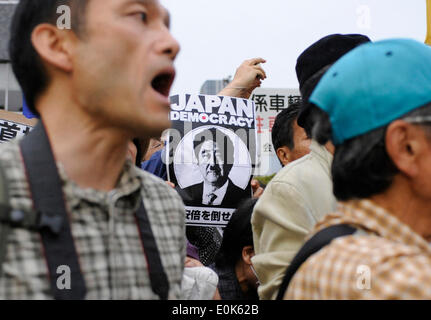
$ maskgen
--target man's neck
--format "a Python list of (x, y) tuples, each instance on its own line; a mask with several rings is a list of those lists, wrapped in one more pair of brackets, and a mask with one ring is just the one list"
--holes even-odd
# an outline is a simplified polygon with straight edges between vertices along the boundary
[(429, 242), (431, 239), (431, 219), (430, 200), (422, 198), (416, 194), (409, 184), (404, 182), (402, 178), (396, 176), (394, 179), (394, 183), (383, 193), (370, 197), (371, 200), (395, 216), (402, 222), (409, 226), (412, 230), (420, 235)]
[(111, 128), (105, 127), (84, 113), (77, 106), (52, 106), (47, 102), (40, 111), (42, 120), (46, 129), (56, 161), (61, 163), (68, 177), (83, 188), (91, 188), (103, 191), (109, 191), (114, 189), (119, 179), (126, 160), (128, 138), (124, 132)]
[(240, 260), (235, 264), (235, 274), (236, 276), (242, 292), (245, 294), (249, 291), (248, 281), (246, 275), (245, 276), (246, 273), (244, 269), (245, 268), (250, 267)]
[(333, 155), (334, 155), (335, 151), (335, 147), (331, 141), (328, 141), (325, 145), (325, 147), (328, 151), (329, 152)]

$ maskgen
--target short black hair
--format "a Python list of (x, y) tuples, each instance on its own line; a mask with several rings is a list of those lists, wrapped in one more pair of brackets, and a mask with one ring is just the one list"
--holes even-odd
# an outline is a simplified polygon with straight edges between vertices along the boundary
[(285, 145), (289, 150), (293, 150), (295, 146), (294, 143), (294, 123), (297, 119), (299, 114), (301, 103), (293, 103), (287, 108), (282, 111), (277, 115), (273, 125), (271, 134), (272, 136), (272, 142), (275, 150)]
[(229, 136), (228, 136), (221, 131), (215, 128), (211, 128), (202, 131), (195, 136), (193, 142), (194, 151), (198, 160), (199, 158), (199, 153), (202, 147), (203, 143), (209, 139), (216, 142), (219, 146), (225, 164), (229, 165), (233, 165), (234, 159), (233, 153), (234, 151), (234, 145)]
[(385, 126), (355, 138), (347, 140), (345, 143), (335, 148), (334, 157), (332, 165), (333, 191), (336, 198), (340, 201), (345, 201), (353, 199), (359, 199), (368, 198), (373, 195), (383, 192), (392, 184), (395, 174), (399, 172), (386, 151), (385, 142), (385, 138), (387, 126)]
[(48, 76), (39, 55), (36, 51), (32, 43), (31, 38), (32, 33), (36, 26), (43, 23), (49, 23), (55, 25), (59, 16), (57, 12), (57, 8), (62, 5), (66, 5), (71, 8), (72, 16), (71, 26), (73, 31), (77, 34), (81, 33), (84, 23), (85, 9), (89, 0), (20, 0), (16, 8), (11, 25), (11, 37), (9, 43), (9, 54), (11, 61), (13, 71), (22, 89), (30, 110), (34, 113), (39, 114), (35, 108), (35, 101), (40, 94), (45, 90), (49, 82)]
[(223, 233), (223, 238), (221, 246), (216, 256), (215, 263), (217, 267), (222, 267), (227, 265), (234, 266), (241, 257), (243, 248), (250, 245), (253, 246), (253, 236), (251, 222), (252, 213), (257, 200), (258, 199), (247, 199), (240, 203), (238, 207), (233, 214)]
[[(363, 199), (384, 192), (393, 182), (393, 178), (399, 171), (391, 159), (386, 150), (385, 139), (389, 124), (364, 134), (350, 139), (335, 147), (334, 156), (332, 166), (333, 194), (340, 201), (345, 201), (353, 199)], [(323, 144), (330, 140), (332, 135), (331, 125), (327, 114), (313, 105), (314, 110), (313, 114), (315, 126), (312, 131), (314, 139)], [(431, 116), (431, 103), (405, 114), (400, 119), (408, 117), (425, 116)], [(429, 127), (424, 127), (430, 131)]]

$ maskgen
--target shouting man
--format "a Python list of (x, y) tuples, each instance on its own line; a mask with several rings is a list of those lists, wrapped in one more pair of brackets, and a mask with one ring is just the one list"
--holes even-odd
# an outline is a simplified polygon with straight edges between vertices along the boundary
[[(157, 0), (21, 0), (16, 9), (11, 29), (10, 56), (14, 72), (33, 112), (40, 115), (40, 122), (26, 138), (1, 147), (0, 160), (9, 188), (10, 213), (1, 216), (2, 271), (0, 282), (0, 299), (158, 299), (181, 298), (180, 289), (185, 253), (184, 207), (176, 192), (159, 179), (136, 168), (127, 158), (128, 142), (136, 136), (147, 138), (158, 136), (169, 127), (169, 91), (175, 76), (173, 63), (180, 47), (169, 31), (169, 15)], [(71, 29), (57, 28), (57, 7), (67, 4), (72, 14)]]

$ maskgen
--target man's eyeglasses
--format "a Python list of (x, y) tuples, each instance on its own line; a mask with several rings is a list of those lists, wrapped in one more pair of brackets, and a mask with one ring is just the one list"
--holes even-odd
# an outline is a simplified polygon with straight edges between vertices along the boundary
[(431, 124), (431, 116), (416, 116), (412, 117), (408, 117), (400, 119), (403, 120), (407, 122), (416, 124), (427, 123)]

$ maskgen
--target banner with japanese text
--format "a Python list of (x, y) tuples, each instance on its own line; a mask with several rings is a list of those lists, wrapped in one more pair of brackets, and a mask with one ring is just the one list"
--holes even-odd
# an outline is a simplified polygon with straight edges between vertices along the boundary
[(13, 112), (8, 111), (0, 110), (0, 143), (7, 142), (13, 139), (21, 137), (27, 135), (30, 131), (37, 123), (37, 119), (28, 119), (21, 114)]
[(277, 172), (282, 168), (277, 157), (272, 143), (271, 134), (276, 116), (283, 110), (287, 108), (294, 103), (300, 102), (301, 100), (300, 94), (298, 89), (268, 88), (258, 88), (253, 91), (251, 98), (255, 102), (256, 120), (256, 126), (258, 146), (258, 165), (255, 172), (255, 175), (260, 176), (265, 176), (273, 174)]

